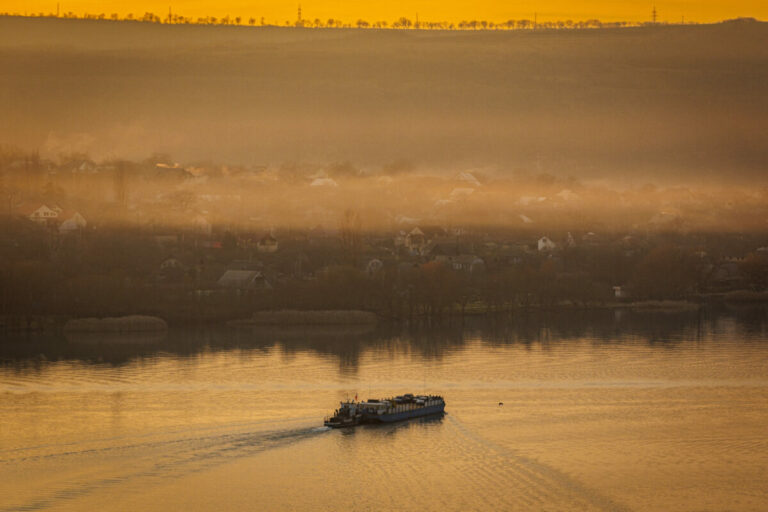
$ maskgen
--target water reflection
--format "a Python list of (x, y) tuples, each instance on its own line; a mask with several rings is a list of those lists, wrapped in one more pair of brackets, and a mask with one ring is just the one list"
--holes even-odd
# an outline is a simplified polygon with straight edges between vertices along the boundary
[[(0, 418), (0, 510), (112, 510), (128, 508), (139, 510), (334, 510), (351, 501), (357, 510), (624, 510), (763, 510), (768, 500), (761, 477), (767, 473), (765, 419), (768, 415), (768, 342), (765, 309), (678, 312), (586, 311), (542, 312), (468, 320), (462, 324), (405, 326), (383, 324), (374, 329), (287, 329), (173, 328), (161, 339), (67, 339), (55, 336), (4, 338), (0, 351)], [(322, 428), (322, 417), (344, 398), (365, 398), (424, 391), (445, 396), (448, 415), (334, 431)]]
[(176, 327), (164, 334), (142, 333), (119, 335), (84, 333), (64, 336), (53, 334), (17, 335), (7, 334), (0, 338), (0, 360), (4, 367), (30, 369), (40, 368), (52, 361), (69, 361), (118, 366), (140, 359), (169, 354), (182, 358), (195, 357), (202, 353), (236, 350), (266, 352), (279, 345), (286, 358), (305, 351), (337, 359), (340, 373), (353, 375), (359, 370), (361, 356), (371, 350), (438, 360), (474, 341), (480, 340), (490, 346), (518, 345), (547, 347), (589, 337), (595, 343), (612, 344), (629, 340), (670, 347), (678, 343), (704, 340), (713, 336), (731, 335), (740, 338), (765, 338), (768, 331), (766, 307), (755, 307), (707, 309), (673, 312), (617, 310), (569, 310), (524, 312), (503, 316), (469, 317), (462, 322), (406, 326), (385, 323), (375, 327), (275, 327), (253, 328), (211, 327), (194, 328)]
[(350, 428), (338, 429), (338, 434), (344, 438), (352, 439), (356, 436), (365, 436), (366, 438), (381, 439), (388, 439), (399, 434), (405, 434), (416, 429), (440, 428), (445, 420), (445, 413), (438, 413), (429, 416), (414, 418), (408, 420), (391, 423), (369, 424), (364, 424), (354, 428)]

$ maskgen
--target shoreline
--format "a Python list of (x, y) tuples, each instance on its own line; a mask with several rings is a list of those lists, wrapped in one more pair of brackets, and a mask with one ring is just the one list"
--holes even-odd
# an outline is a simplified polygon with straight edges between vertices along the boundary
[[(743, 308), (768, 306), (768, 293), (742, 291), (700, 296), (693, 300), (652, 300), (578, 304), (570, 303), (491, 306), (487, 304), (470, 304), (462, 312), (459, 308), (440, 314), (416, 313), (399, 317), (364, 310), (295, 310), (259, 311), (249, 318), (223, 317), (211, 318), (158, 313), (115, 315), (95, 319), (100, 321), (111, 318), (129, 319), (137, 317), (156, 318), (158, 326), (164, 324), (163, 329), (185, 325), (219, 325), (233, 327), (314, 327), (374, 326), (379, 323), (394, 323), (412, 320), (443, 319), (470, 317), (493, 316), (503, 314), (569, 311), (627, 311), (657, 313), (685, 313), (716, 306)], [(67, 332), (77, 332), (79, 323), (94, 320), (95, 315), (88, 317), (76, 317), (64, 314), (0, 314), (0, 333)], [(98, 329), (88, 328), (88, 332), (133, 332), (157, 329), (123, 327), (117, 329), (113, 327)]]

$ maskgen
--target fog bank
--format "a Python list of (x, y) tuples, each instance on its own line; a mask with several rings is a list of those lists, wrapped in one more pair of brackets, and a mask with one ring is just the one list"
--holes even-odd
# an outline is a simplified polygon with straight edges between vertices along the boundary
[(43, 157), (81, 150), (96, 158), (141, 158), (158, 150), (186, 162), (205, 160), (246, 165), (350, 160), (365, 168), (380, 168), (394, 161), (407, 161), (422, 169), (452, 172), (473, 167), (501, 173), (521, 171), (598, 178), (625, 177), (643, 179), (722, 177), (749, 180), (763, 175), (768, 157), (768, 25), (756, 22), (710, 25), (543, 32), (471, 32), (344, 30), (187, 26), (46, 19), (0, 18), (0, 141), (42, 151)]

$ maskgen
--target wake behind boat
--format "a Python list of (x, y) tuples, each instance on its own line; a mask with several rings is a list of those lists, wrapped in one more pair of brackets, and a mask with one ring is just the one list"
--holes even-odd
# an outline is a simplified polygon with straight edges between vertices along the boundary
[(340, 402), (340, 406), (332, 415), (324, 419), (324, 425), (334, 428), (347, 427), (367, 423), (386, 423), (430, 415), (443, 413), (445, 408), (445, 400), (439, 395), (421, 395), (405, 394), (394, 398), (380, 399), (369, 399), (363, 402), (349, 400)]

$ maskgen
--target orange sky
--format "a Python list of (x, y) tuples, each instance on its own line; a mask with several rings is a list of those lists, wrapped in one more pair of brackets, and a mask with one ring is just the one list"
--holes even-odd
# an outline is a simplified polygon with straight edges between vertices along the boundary
[[(415, 0), (409, 1), (375, 0), (302, 0), (303, 19), (319, 18), (325, 20), (331, 17), (351, 22), (361, 18), (371, 21), (380, 20), (390, 21), (402, 16), (414, 19), (417, 13), (421, 20), (442, 20), (456, 22), (465, 19), (483, 19), (497, 22), (509, 19), (533, 18), (534, 11), (540, 20), (580, 20), (592, 18), (606, 20), (647, 21), (650, 17), (653, 0), (585, 0), (576, 2), (571, 0), (476, 0), (471, 2), (454, 0)], [(138, 0), (134, 2), (82, 0), (62, 0), (60, 4), (61, 12), (70, 11), (80, 15), (86, 12), (93, 13), (143, 14), (148, 11), (161, 15), (168, 12), (169, 4), (176, 13), (193, 17), (226, 15), (260, 19), (263, 15), (269, 23), (283, 23), (287, 20), (295, 21), (298, 0), (263, 0), (257, 3), (238, 0), (225, 0), (214, 2), (210, 0)], [(679, 22), (684, 15), (688, 21), (709, 22), (742, 16), (768, 19), (768, 0), (672, 0), (655, 2), (660, 21)], [(1, 11), (21, 13), (56, 12), (56, 0), (5, 0), (0, 7)]]

